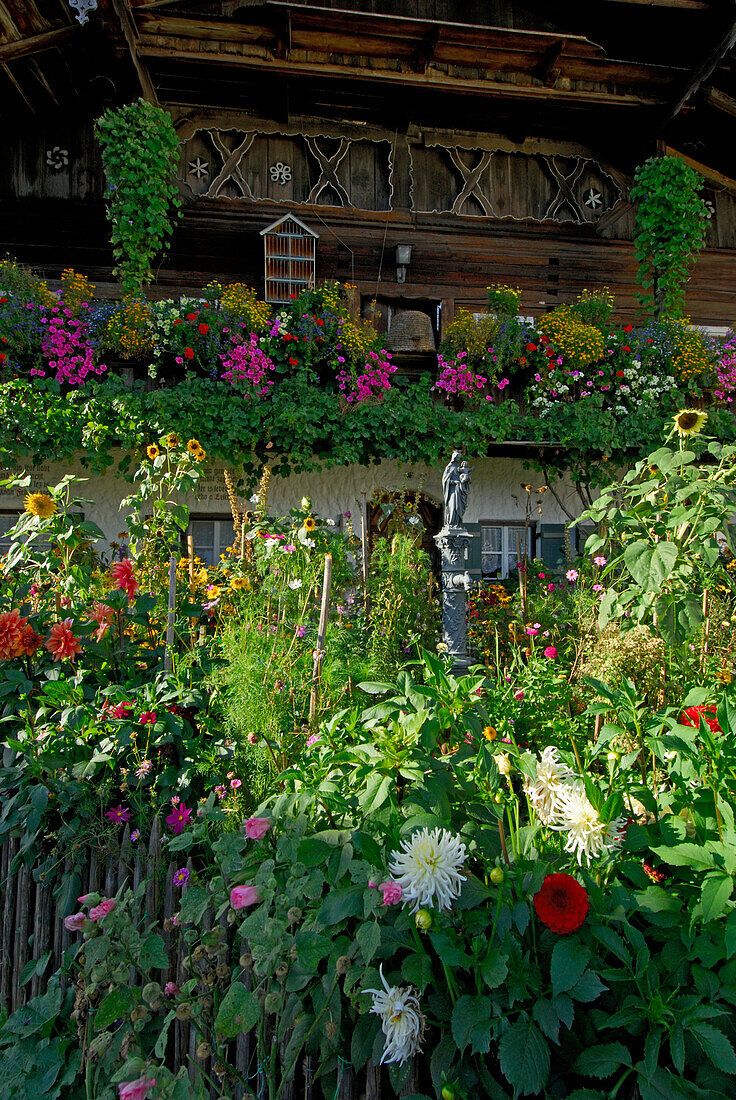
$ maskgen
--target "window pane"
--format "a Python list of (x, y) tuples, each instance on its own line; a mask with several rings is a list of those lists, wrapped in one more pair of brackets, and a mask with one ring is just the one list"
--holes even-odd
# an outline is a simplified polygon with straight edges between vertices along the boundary
[(194, 553), (208, 566), (212, 566), (215, 562), (215, 520), (195, 520), (190, 523), (188, 533), (192, 536), (194, 547)]
[(11, 541), (7, 536), (7, 532), (15, 526), (19, 518), (19, 514), (0, 514), (0, 556), (5, 555), (10, 547)]

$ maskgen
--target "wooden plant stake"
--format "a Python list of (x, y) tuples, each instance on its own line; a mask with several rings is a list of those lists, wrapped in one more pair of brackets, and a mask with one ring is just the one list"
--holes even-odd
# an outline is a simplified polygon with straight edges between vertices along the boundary
[(176, 575), (177, 559), (173, 553), (170, 557), (169, 570), (168, 607), (165, 651), (164, 670), (170, 673), (173, 669), (173, 651), (175, 616), (176, 582)]
[[(194, 577), (194, 541), (192, 535), (187, 535), (188, 566), (190, 599), (193, 603), (195, 590)], [(191, 640), (191, 646), (194, 647), (196, 640), (196, 631), (197, 619), (194, 617), (190, 617)]]
[(320, 617), (314, 659), (312, 682), (309, 711), (309, 724), (313, 722), (317, 706), (321, 673), (326, 637), (326, 633), (329, 610), (331, 581), (332, 575), (332, 554), (325, 554)]
[(366, 615), (368, 612), (368, 595), (367, 591), (368, 575), (368, 514), (366, 493), (364, 490), (361, 494), (361, 542), (362, 564), (362, 572), (364, 603), (364, 608)]
[(703, 637), (701, 649), (701, 672), (704, 668), (709, 651), (710, 617), (709, 596), (709, 592), (706, 588), (703, 593), (702, 606), (702, 611), (704, 623), (703, 632)]

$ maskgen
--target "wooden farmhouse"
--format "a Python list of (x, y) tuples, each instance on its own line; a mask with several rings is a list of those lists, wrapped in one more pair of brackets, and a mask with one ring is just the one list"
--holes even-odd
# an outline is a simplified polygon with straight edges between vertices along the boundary
[[(372, 317), (403, 370), (434, 369), (436, 347), (459, 309), (483, 313), (489, 283), (520, 287), (522, 313), (535, 318), (592, 286), (611, 288), (618, 318), (635, 323), (638, 313), (631, 190), (634, 167), (656, 151), (677, 153), (703, 175), (711, 215), (707, 241), (687, 290), (687, 311), (694, 324), (723, 332), (736, 316), (736, 172), (733, 151), (736, 134), (736, 14), (724, 0), (605, 0), (556, 4), (537, 0), (325, 0), (0, 0), (0, 79), (6, 148), (0, 175), (0, 239), (5, 251), (54, 282), (66, 266), (85, 272), (96, 284), (98, 296), (118, 297), (104, 206), (104, 177), (92, 125), (105, 107), (143, 97), (170, 112), (181, 143), (179, 182), (184, 211), (150, 293), (156, 298), (195, 292), (211, 280), (246, 282), (274, 303), (316, 280), (336, 279), (354, 286), (355, 312)], [(531, 539), (530, 551), (552, 562), (559, 556), (565, 519), (583, 506), (571, 483), (541, 496), (541, 478), (524, 467), (531, 445), (518, 439), (477, 455), (467, 520), (479, 535), (471, 562), (474, 572), (503, 577), (518, 554), (520, 534)], [(441, 469), (383, 463), (275, 479), (271, 508), (285, 510), (306, 492), (322, 516), (341, 516), (380, 486), (420, 493), (429, 532), (440, 525)], [(211, 559), (228, 540), (228, 507), (219, 468), (210, 469), (192, 522), (201, 554)], [(109, 478), (93, 478), (88, 488), (109, 539), (122, 527), (116, 506), (126, 487)], [(0, 501), (8, 525), (16, 506), (7, 494)], [(33, 479), (46, 484), (55, 471), (38, 467)]]

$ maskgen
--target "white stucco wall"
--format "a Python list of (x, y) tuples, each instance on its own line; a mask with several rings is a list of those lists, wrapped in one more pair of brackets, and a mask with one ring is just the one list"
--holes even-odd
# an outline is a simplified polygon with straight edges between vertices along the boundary
[[(421, 490), (440, 504), (442, 468), (386, 461), (374, 466), (333, 467), (286, 478), (272, 477), (268, 508), (270, 515), (285, 514), (306, 495), (311, 498), (315, 515), (335, 518), (347, 510), (358, 516), (362, 491), (370, 498), (376, 488)], [(550, 491), (540, 495), (536, 490), (544, 484), (542, 475), (525, 468), (521, 458), (491, 457), (474, 461), (471, 489), (465, 520), (470, 523), (482, 521), (523, 522), (527, 499), (523, 484), (532, 484), (533, 521), (552, 524), (565, 523), (567, 518)], [(131, 492), (131, 485), (109, 473), (101, 475), (86, 471), (76, 462), (70, 466), (49, 463), (25, 471), (31, 474), (31, 490), (39, 491), (55, 484), (69, 471), (85, 479), (76, 489), (76, 494), (94, 502), (83, 507), (86, 517), (99, 524), (109, 544), (126, 526), (125, 514), (120, 509), (120, 500)], [(187, 501), (192, 511), (201, 514), (228, 514), (229, 506), (221, 465), (206, 464), (198, 498)], [(566, 479), (555, 485), (556, 492), (573, 515), (583, 510), (580, 499), (572, 483)], [(26, 490), (0, 489), (0, 511), (21, 511)], [(7, 477), (24, 471), (6, 469), (0, 476)]]

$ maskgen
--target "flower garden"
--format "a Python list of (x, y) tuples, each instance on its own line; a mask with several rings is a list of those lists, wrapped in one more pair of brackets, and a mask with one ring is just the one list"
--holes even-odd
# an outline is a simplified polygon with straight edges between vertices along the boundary
[[(643, 278), (658, 307), (645, 325), (617, 324), (611, 295), (599, 288), (526, 324), (515, 288), (491, 286), (486, 318), (460, 312), (445, 332), (436, 372), (411, 381), (396, 367), (374, 327), (356, 315), (351, 288), (328, 282), (275, 309), (242, 284), (205, 286), (197, 297), (151, 301), (142, 290), (163, 239), (175, 140), (147, 103), (104, 116), (100, 124), (122, 298), (98, 302), (86, 277), (65, 270), (58, 291), (10, 259), (0, 264), (0, 395), (5, 423), (3, 462), (16, 467), (86, 451), (86, 462), (128, 476), (119, 537), (106, 551), (75, 476), (33, 491), (27, 474), (3, 480), (25, 503), (0, 569), (0, 951), (0, 1100), (288, 1100), (564, 1098), (574, 1100), (728, 1100), (736, 1093), (736, 754), (736, 556), (730, 524), (736, 508), (735, 339), (717, 341), (690, 327), (675, 306), (688, 259), (678, 250), (673, 275), (652, 244), (657, 221), (646, 197), (673, 186), (670, 167), (644, 167)], [(549, 466), (589, 486), (585, 553), (550, 566), (521, 554), (509, 581), (475, 586), (467, 600), (471, 671), (457, 676), (440, 637), (440, 600), (416, 504), (398, 492), (383, 500), (387, 528), (366, 560), (351, 514), (320, 516), (307, 496), (283, 516), (270, 507), (273, 476), (386, 456), (436, 463), (449, 436), (471, 456), (506, 438), (556, 442)], [(208, 567), (185, 536), (207, 458), (225, 459), (233, 543)], [(121, 150), (131, 124), (152, 135), (137, 169)], [(687, 210), (692, 250), (703, 227), (691, 176)], [(127, 192), (144, 178), (148, 192), (137, 208)]]

